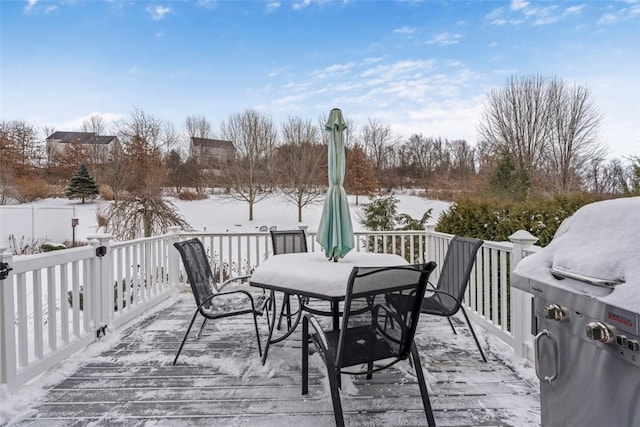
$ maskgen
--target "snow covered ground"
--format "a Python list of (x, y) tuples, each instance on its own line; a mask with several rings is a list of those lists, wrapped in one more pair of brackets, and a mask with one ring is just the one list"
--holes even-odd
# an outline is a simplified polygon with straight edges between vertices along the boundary
[[(173, 198), (168, 198), (177, 208), (195, 230), (215, 232), (254, 232), (264, 225), (268, 227), (276, 226), (280, 229), (296, 228), (300, 224), (308, 225), (310, 231), (315, 231), (320, 221), (324, 197), (316, 203), (303, 209), (303, 223), (297, 222), (297, 208), (289, 202), (279, 193), (273, 193), (254, 205), (254, 221), (248, 221), (248, 204), (234, 199), (226, 195), (212, 195), (208, 199), (195, 201), (184, 201)], [(96, 213), (108, 202), (100, 201), (88, 201), (83, 205), (77, 200), (70, 200), (63, 198), (41, 200), (20, 206), (55, 207), (71, 207), (75, 206), (79, 224), (76, 230), (77, 240), (82, 240), (97, 233), (97, 222)], [(398, 194), (398, 213), (406, 213), (417, 219), (421, 218), (426, 210), (433, 208), (431, 222), (435, 224), (441, 213), (451, 207), (449, 202), (430, 200), (406, 193)], [(354, 231), (360, 231), (364, 229), (360, 221), (362, 209), (369, 201), (366, 197), (359, 197), (359, 205), (355, 205), (355, 196), (349, 196), (350, 206)]]

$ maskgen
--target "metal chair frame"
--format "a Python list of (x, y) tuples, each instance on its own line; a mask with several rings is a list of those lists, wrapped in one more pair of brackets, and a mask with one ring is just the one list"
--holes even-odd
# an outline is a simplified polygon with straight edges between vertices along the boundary
[(470, 330), (483, 361), (488, 362), (469, 318), (462, 304), (476, 257), (478, 251), (483, 244), (483, 240), (468, 237), (454, 236), (449, 244), (436, 287), (431, 284), (428, 292), (433, 293), (424, 299), (421, 312), (428, 315), (445, 316), (451, 326), (453, 333), (457, 334), (456, 330), (450, 317), (461, 311)]
[[(390, 367), (402, 360), (409, 359), (415, 371), (427, 420), (429, 426), (436, 426), (418, 352), (414, 342), (415, 333), (420, 314), (421, 306), (430, 273), (435, 269), (436, 264), (431, 262), (423, 265), (409, 265), (393, 267), (354, 267), (348, 282), (341, 330), (325, 331), (313, 314), (305, 314), (303, 320), (302, 351), (302, 395), (308, 394), (308, 369), (309, 341), (316, 347), (327, 368), (336, 425), (340, 427), (345, 425), (339, 391), (341, 387), (340, 374), (366, 375), (370, 380), (373, 373)], [(388, 303), (392, 297), (401, 297), (404, 304), (396, 305)], [(344, 369), (359, 365), (366, 365), (365, 369), (354, 371)], [(352, 317), (360, 321), (355, 326), (350, 323)], [(385, 361), (380, 367), (374, 364), (380, 361)]]
[[(249, 276), (236, 277), (223, 282), (219, 287), (216, 283), (206, 254), (204, 246), (198, 238), (174, 243), (174, 247), (179, 251), (197, 306), (174, 360), (172, 365), (176, 364), (186, 342), (192, 327), (198, 315), (204, 316), (204, 320), (197, 333), (196, 339), (200, 338), (202, 331), (208, 320), (213, 320), (245, 314), (252, 314), (254, 322), (259, 354), (262, 355), (261, 343), (257, 321), (257, 316), (262, 314), (267, 303), (267, 298), (263, 296), (258, 297), (256, 302), (249, 291), (243, 290), (222, 291), (226, 286), (235, 281), (246, 280)], [(230, 310), (226, 312), (214, 313), (207, 310), (214, 299), (226, 297), (236, 294), (243, 295), (246, 299), (247, 304), (246, 308)]]

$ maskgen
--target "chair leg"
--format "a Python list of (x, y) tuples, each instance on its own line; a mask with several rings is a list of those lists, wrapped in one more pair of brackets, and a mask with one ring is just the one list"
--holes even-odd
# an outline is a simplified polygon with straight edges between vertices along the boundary
[(302, 365), (301, 369), (302, 373), (302, 394), (304, 395), (308, 394), (308, 343), (309, 339), (308, 332), (308, 320), (305, 316), (303, 319), (302, 342)]
[(278, 320), (277, 329), (280, 330), (281, 328), (282, 319), (285, 314), (284, 314), (286, 309), (287, 313), (288, 325), (290, 328), (290, 297), (288, 293), (285, 293), (283, 297), (283, 302), (281, 308), (281, 309)]
[(340, 371), (336, 370), (334, 365), (332, 361), (326, 361), (331, 392), (332, 402), (334, 413), (335, 422), (337, 427), (343, 427), (345, 426), (339, 391), (340, 387)]
[(423, 405), (427, 419), (429, 427), (435, 427), (436, 425), (431, 405), (427, 387), (426, 386), (424, 375), (421, 364), (417, 348), (414, 343), (412, 343), (411, 350), (411, 358), (413, 366), (415, 370), (421, 394)]
[(367, 366), (367, 371), (366, 378), (367, 380), (371, 380), (372, 379), (373, 369), (373, 361), (370, 361)]
[(487, 360), (477, 337), (464, 308), (462, 307), (461, 306), (462, 311), (468, 326), (472, 334), (473, 338), (480, 353), (484, 362), (485, 362), (486, 364)]
[(199, 312), (197, 309), (196, 309), (189, 326), (185, 334), (181, 344), (173, 362), (174, 367), (175, 366), (177, 362), (179, 356), (187, 339), (191, 329)]
[(206, 324), (208, 319), (206, 318), (204, 318), (204, 320), (196, 336), (196, 339), (199, 339), (201, 335), (202, 331), (204, 328)]
[(457, 335), (457, 332), (450, 317), (448, 316), (447, 315), (447, 319), (450, 325), (453, 332), (453, 333)]
[(253, 317), (256, 335), (257, 343), (260, 357), (262, 357), (261, 343), (260, 338), (258, 325), (257, 320), (257, 315), (254, 310), (253, 315)]

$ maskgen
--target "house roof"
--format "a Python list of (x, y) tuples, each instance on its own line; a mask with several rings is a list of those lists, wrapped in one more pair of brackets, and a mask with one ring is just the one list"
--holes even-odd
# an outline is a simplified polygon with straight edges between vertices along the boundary
[(117, 139), (117, 136), (99, 136), (92, 132), (82, 132), (60, 131), (56, 131), (47, 138), (47, 140), (56, 140), (60, 143), (69, 143), (76, 140), (81, 143), (86, 144), (108, 144)]
[(191, 145), (212, 148), (217, 148), (233, 150), (234, 146), (232, 142), (227, 140), (209, 139), (205, 138), (191, 137)]

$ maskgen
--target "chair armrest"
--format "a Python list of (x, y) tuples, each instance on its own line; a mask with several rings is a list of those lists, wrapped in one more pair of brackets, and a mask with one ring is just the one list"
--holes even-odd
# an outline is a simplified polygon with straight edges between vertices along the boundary
[(308, 314), (303, 315), (309, 322), (318, 338), (318, 343), (323, 347), (322, 351), (326, 353), (328, 350), (328, 342), (325, 331), (320, 324), (315, 316)]
[(236, 281), (244, 281), (250, 278), (252, 276), (250, 275), (246, 275), (244, 276), (240, 276), (232, 278), (229, 279), (224, 281), (219, 287), (219, 290), (221, 290), (230, 284)]
[(198, 309), (200, 309), (215, 298), (239, 293), (245, 295), (250, 301), (252, 305), (253, 306), (254, 306), (254, 302), (253, 297), (248, 291), (242, 290), (233, 290), (235, 291), (231, 291), (219, 292), (210, 296), (201, 302), (201, 303), (198, 307)]
[(449, 298), (453, 303), (456, 308), (452, 311), (457, 311), (459, 306), (461, 305), (461, 301), (459, 301), (452, 295), (444, 291), (440, 290), (428, 290), (432, 294), (425, 297), (425, 300), (429, 300), (431, 299), (436, 300), (439, 304), (443, 305), (442, 297)]

